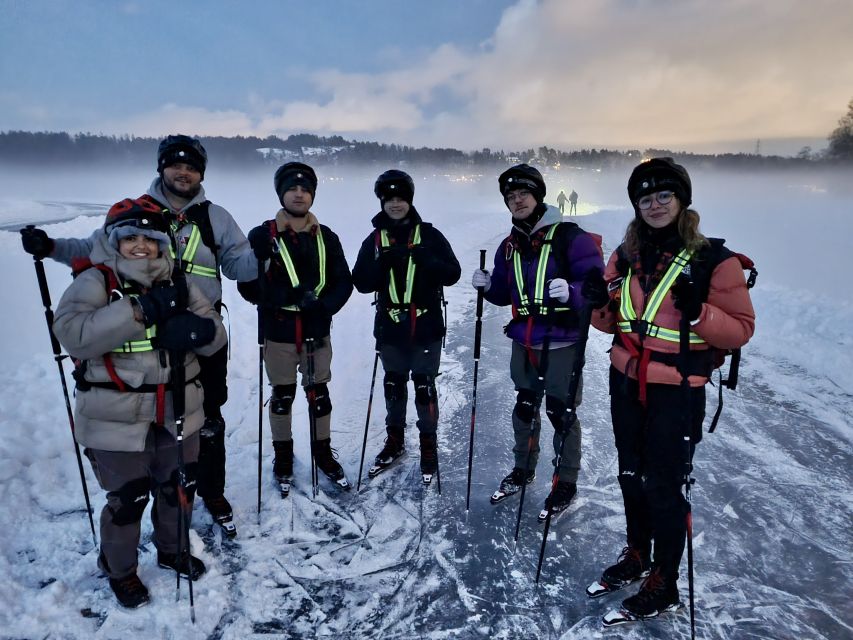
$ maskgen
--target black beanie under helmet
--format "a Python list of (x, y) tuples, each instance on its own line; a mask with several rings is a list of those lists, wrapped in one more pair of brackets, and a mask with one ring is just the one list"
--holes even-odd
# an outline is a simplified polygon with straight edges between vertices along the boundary
[(539, 204), (543, 202), (546, 194), (546, 188), (544, 180), (540, 172), (535, 168), (527, 164), (522, 163), (509, 168), (500, 175), (498, 179), (500, 191), (506, 202), (506, 197), (509, 192), (513, 190), (524, 189), (529, 190)]
[(692, 184), (687, 170), (669, 157), (657, 157), (641, 163), (634, 168), (628, 182), (627, 189), (630, 200), (636, 209), (636, 204), (640, 198), (651, 193), (667, 190), (672, 190), (683, 207), (689, 206), (692, 201)]
[(280, 201), (282, 201), (284, 193), (291, 188), (295, 186), (301, 186), (310, 192), (313, 200), (315, 197), (318, 180), (313, 168), (306, 164), (299, 162), (288, 162), (279, 167), (275, 173), (274, 178), (274, 187)]

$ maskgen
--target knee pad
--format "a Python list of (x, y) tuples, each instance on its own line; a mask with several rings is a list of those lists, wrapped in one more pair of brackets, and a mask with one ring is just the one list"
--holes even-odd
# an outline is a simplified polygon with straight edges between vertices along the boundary
[(296, 388), (296, 383), (285, 385), (275, 385), (273, 388), (273, 393), (270, 405), (271, 413), (277, 415), (286, 415), (290, 414), (292, 405), (294, 399)]
[[(179, 506), (178, 489), (180, 483), (179, 474), (179, 470), (177, 467), (172, 473), (168, 481), (161, 487), (161, 491), (167, 502), (170, 506), (175, 507)], [(198, 466), (196, 462), (184, 464), (185, 476), (185, 482), (186, 500), (188, 504), (192, 502), (196, 493), (197, 483), (196, 481), (197, 477)]]
[(330, 414), (332, 410), (332, 404), (329, 395), (328, 386), (324, 383), (318, 384), (306, 387), (305, 391), (308, 398), (309, 402), (313, 402), (315, 417), (322, 417)]
[(561, 434), (566, 427), (566, 415), (567, 405), (559, 399), (552, 396), (546, 396), (546, 415), (557, 433)]
[(387, 401), (396, 401), (405, 398), (405, 388), (408, 378), (405, 374), (390, 372), (386, 372), (383, 380), (384, 390), (384, 396)]
[(532, 390), (522, 389), (517, 392), (517, 398), (514, 410), (517, 417), (524, 423), (531, 423), (538, 412), (538, 407), (536, 395)]
[(415, 389), (415, 403), (423, 405), (430, 404), (436, 401), (437, 397), (437, 393), (433, 377), (425, 374), (413, 374), (412, 379)]
[(120, 502), (118, 509), (111, 507), (112, 523), (121, 526), (139, 522), (149, 501), (150, 484), (148, 478), (139, 478), (125, 483), (118, 491), (108, 492), (108, 498), (117, 497)]

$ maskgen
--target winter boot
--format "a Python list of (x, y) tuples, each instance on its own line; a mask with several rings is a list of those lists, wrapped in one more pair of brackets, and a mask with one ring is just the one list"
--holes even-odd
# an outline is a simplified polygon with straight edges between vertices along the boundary
[(543, 523), (547, 518), (549, 511), (553, 516), (566, 510), (569, 506), (577, 491), (576, 483), (567, 481), (562, 481), (558, 480), (557, 484), (546, 499), (544, 509), (539, 513), (538, 520)]
[(109, 584), (121, 606), (132, 609), (142, 607), (150, 602), (150, 598), (148, 590), (135, 572), (123, 578), (119, 579), (109, 578)]
[(490, 499), (492, 504), (496, 504), (508, 497), (517, 493), (521, 490), (526, 478), (526, 484), (531, 484), (535, 478), (535, 468), (527, 471), (519, 467), (515, 467), (510, 474), (505, 477), (501, 482), (498, 490), (493, 493)]
[(664, 612), (674, 611), (681, 607), (677, 585), (675, 578), (666, 577), (660, 567), (654, 567), (644, 580), (637, 594), (626, 599), (622, 603), (623, 609), (637, 619), (653, 618)]
[(427, 434), (420, 434), (420, 467), (424, 484), (430, 484), (434, 475), (438, 472), (437, 437), (435, 433)]
[(343, 488), (348, 490), (351, 486), (346, 477), (343, 469), (336, 459), (336, 452), (330, 447), (330, 438), (325, 439), (312, 442), (312, 450), (317, 467), (331, 480)]
[(600, 579), (590, 585), (587, 589), (587, 595), (592, 599), (621, 589), (633, 582), (649, 575), (650, 561), (650, 554), (648, 550), (640, 551), (629, 544), (623, 548), (615, 564), (605, 569)]
[(232, 520), (233, 516), (232, 508), (228, 500), (222, 495), (215, 497), (207, 497), (203, 498), (205, 506), (211, 515), (215, 522), (220, 523), (226, 521)]
[(367, 472), (370, 478), (374, 477), (389, 467), (406, 452), (404, 437), (404, 429), (401, 427), (386, 427), (387, 434), (384, 447), (375, 458), (374, 463)]
[(293, 474), (293, 440), (287, 440), (285, 441), (273, 441), (273, 446), (275, 455), (273, 463), (273, 469), (276, 480), (281, 481), (285, 479), (289, 480)]
[(191, 571), (191, 576), (193, 581), (198, 580), (206, 572), (206, 568), (203, 562), (198, 558), (186, 552), (180, 554), (174, 554), (163, 552), (158, 550), (157, 556), (158, 564), (161, 568), (165, 568), (178, 571), (182, 577), (189, 577)]

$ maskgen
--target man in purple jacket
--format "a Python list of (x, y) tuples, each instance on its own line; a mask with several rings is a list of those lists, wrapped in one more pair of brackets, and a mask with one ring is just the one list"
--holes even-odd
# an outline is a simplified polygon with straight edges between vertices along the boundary
[[(565, 425), (569, 382), (579, 351), (579, 309), (586, 303), (580, 291), (584, 278), (592, 271), (599, 275), (603, 272), (602, 255), (595, 240), (574, 223), (564, 221), (558, 209), (544, 204), (546, 188), (540, 171), (526, 164), (518, 164), (499, 175), (499, 187), (512, 217), (513, 228), (495, 252), (493, 272), (476, 269), (472, 277), (472, 286), (483, 287), (486, 300), (498, 306), (512, 305), (512, 319), (504, 331), (513, 340), (510, 371), (518, 396), (511, 418), (514, 431), (514, 467), (490, 499), (495, 504), (520, 491), (524, 482), (530, 483), (534, 480), (539, 451), (540, 407), (544, 394), (547, 415), (555, 430), (553, 440), (555, 454), (563, 441), (562, 459), (558, 472), (558, 482), (546, 501), (544, 515), (565, 510), (575, 495), (581, 456), (581, 433), (578, 419)], [(574, 405), (581, 404), (580, 386)]]

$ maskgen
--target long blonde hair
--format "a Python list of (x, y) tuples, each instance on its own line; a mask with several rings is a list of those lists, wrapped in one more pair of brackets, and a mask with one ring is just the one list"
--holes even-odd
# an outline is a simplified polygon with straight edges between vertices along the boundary
[[(692, 208), (685, 208), (679, 214), (677, 221), (678, 233), (686, 248), (696, 254), (702, 247), (710, 245), (708, 240), (699, 230), (700, 215)], [(633, 256), (638, 254), (642, 243), (639, 231), (642, 224), (645, 224), (639, 216), (635, 216), (633, 220), (628, 224), (623, 241), (623, 247), (626, 257)]]

